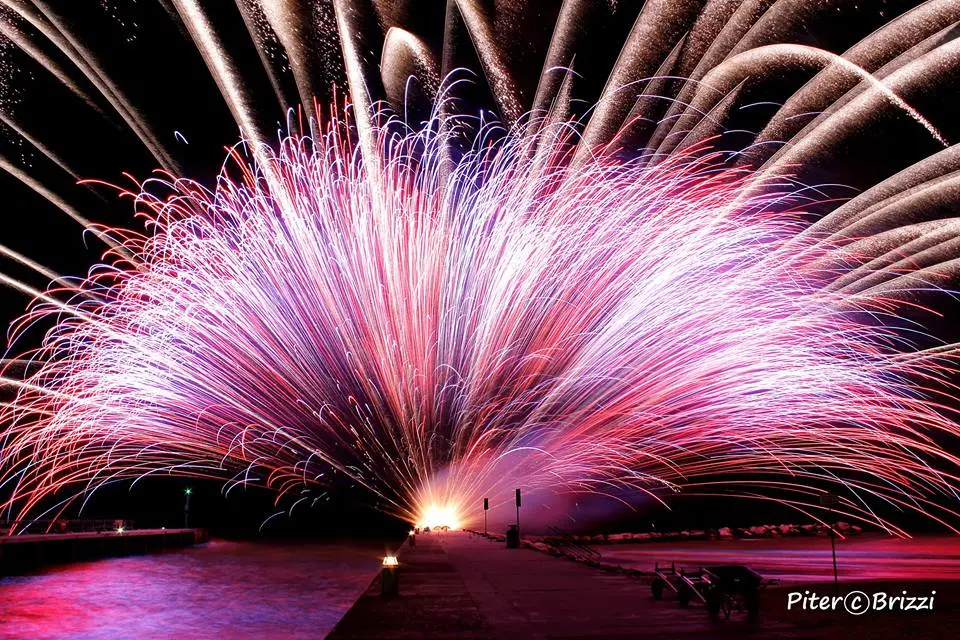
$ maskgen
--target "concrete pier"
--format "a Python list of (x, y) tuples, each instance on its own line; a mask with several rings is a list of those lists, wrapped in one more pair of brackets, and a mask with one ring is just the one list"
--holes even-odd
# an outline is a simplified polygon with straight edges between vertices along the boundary
[(748, 635), (759, 637), (804, 637), (788, 624), (764, 620), (752, 623), (741, 617), (712, 623), (702, 607), (681, 608), (673, 601), (653, 601), (649, 580), (611, 573), (528, 549), (506, 549), (504, 544), (463, 532), (419, 535), (415, 546), (404, 545), (400, 553), (400, 596), (391, 600), (380, 597), (380, 581), (377, 577), (328, 637), (339, 640), (367, 638), (535, 639), (540, 638), (707, 638)]
[(28, 534), (0, 537), (0, 576), (19, 574), (36, 570), (45, 566), (100, 558), (152, 552), (166, 549), (181, 548), (204, 543), (209, 538), (205, 529), (141, 529), (143, 530), (49, 534)]

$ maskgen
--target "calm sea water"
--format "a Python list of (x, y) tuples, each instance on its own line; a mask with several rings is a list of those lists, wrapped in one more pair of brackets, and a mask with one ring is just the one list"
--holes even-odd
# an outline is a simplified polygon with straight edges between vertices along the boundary
[(0, 579), (0, 638), (64, 638), (77, 639), (158, 638), (318, 638), (329, 632), (376, 574), (384, 549), (375, 545), (307, 544), (272, 544), (213, 541), (202, 547), (147, 556), (125, 557), (59, 567), (37, 575)]

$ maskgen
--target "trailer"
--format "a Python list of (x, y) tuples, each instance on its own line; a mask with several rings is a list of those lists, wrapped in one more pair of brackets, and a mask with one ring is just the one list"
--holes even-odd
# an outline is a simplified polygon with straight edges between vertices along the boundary
[(668, 565), (655, 562), (654, 577), (651, 587), (654, 599), (659, 600), (663, 598), (664, 593), (668, 591), (673, 593), (680, 607), (687, 607), (693, 599), (697, 599), (706, 604), (701, 586), (703, 573), (703, 569), (691, 570), (677, 567), (676, 562), (672, 562)]
[(702, 567), (692, 570), (677, 568), (676, 563), (664, 566), (656, 562), (652, 587), (654, 598), (660, 600), (667, 589), (674, 593), (680, 606), (687, 607), (694, 598), (703, 603), (711, 619), (717, 619), (722, 615), (725, 619), (729, 619), (733, 611), (745, 611), (749, 619), (755, 619), (759, 613), (760, 588), (779, 582), (765, 578), (745, 565), (718, 565)]
[(662, 600), (665, 590), (669, 590), (678, 595), (679, 588), (680, 576), (675, 562), (662, 566), (656, 561), (654, 571), (654, 579), (651, 585), (652, 594), (655, 600)]

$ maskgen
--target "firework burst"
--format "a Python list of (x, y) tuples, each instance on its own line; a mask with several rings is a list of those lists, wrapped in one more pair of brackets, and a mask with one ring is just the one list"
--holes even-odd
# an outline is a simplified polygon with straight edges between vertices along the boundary
[(786, 179), (730, 168), (724, 156), (695, 148), (655, 163), (604, 153), (573, 164), (567, 126), (528, 124), (500, 137), (483, 125), (466, 154), (452, 161), (450, 136), (464, 137), (457, 120), (433, 121), (423, 130), (400, 134), (395, 120), (374, 129), (377, 152), (363, 158), (349, 124), (334, 119), (318, 139), (286, 138), (276, 151), (259, 147), (250, 162), (238, 146), (213, 190), (167, 175), (127, 192), (146, 222), (146, 234), (104, 228), (118, 246), (64, 304), (61, 289), (39, 296), (17, 329), (53, 315), (58, 321), (39, 349), (22, 356), (40, 363), (2, 417), (10, 424), (2, 448), (10, 510), (30, 514), (62, 508), (106, 483), (158, 474), (224, 478), (227, 490), (249, 483), (271, 487), (292, 506), (313, 500), (321, 487), (347, 482), (364, 486), (397, 515), (416, 521), (433, 508), (458, 515), (483, 496), (508, 495), (514, 485), (548, 493), (599, 493), (619, 498), (725, 493), (773, 499), (803, 510), (826, 488), (842, 491), (847, 516), (887, 525), (872, 509), (879, 502), (945, 519), (938, 497), (951, 494), (958, 460), (936, 443), (959, 430), (933, 392), (950, 364), (943, 352), (917, 352), (892, 322), (899, 298), (881, 287), (853, 293), (828, 284), (860, 264), (854, 246), (803, 233), (808, 192)]

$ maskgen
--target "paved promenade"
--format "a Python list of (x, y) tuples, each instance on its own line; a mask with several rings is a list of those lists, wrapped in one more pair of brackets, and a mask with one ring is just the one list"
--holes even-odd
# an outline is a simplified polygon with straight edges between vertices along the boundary
[(739, 615), (728, 621), (711, 622), (701, 606), (682, 609), (673, 600), (653, 601), (648, 581), (610, 573), (527, 549), (509, 550), (499, 543), (461, 532), (419, 536), (415, 547), (404, 546), (401, 552), (400, 598), (389, 600), (379, 598), (380, 582), (377, 578), (329, 636), (334, 639), (380, 638), (547, 639), (709, 638), (743, 636), (770, 638), (803, 637), (794, 626), (768, 621), (749, 623)]

